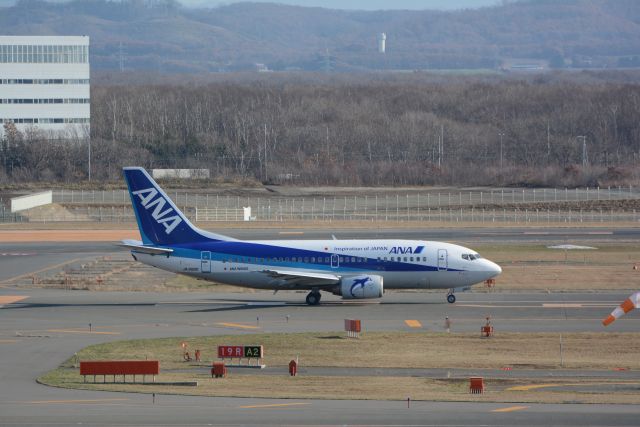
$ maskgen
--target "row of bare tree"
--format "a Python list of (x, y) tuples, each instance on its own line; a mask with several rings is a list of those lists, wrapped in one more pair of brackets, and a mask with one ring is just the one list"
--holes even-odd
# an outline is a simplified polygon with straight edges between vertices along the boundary
[[(121, 166), (134, 164), (148, 167), (209, 168), (216, 179), (253, 179), (265, 182), (323, 185), (422, 185), (427, 184), (572, 186), (581, 185), (616, 185), (638, 180), (640, 145), (640, 85), (615, 83), (590, 84), (564, 81), (546, 82), (509, 80), (487, 81), (456, 79), (449, 83), (395, 79), (391, 82), (364, 78), (362, 82), (283, 83), (266, 81), (238, 83), (166, 84), (125, 86), (101, 85), (92, 87), (92, 175), (94, 179), (119, 180)], [(34, 131), (8, 137), (7, 131), (0, 152), (0, 179), (5, 180), (78, 180), (87, 177), (87, 142), (46, 141)]]

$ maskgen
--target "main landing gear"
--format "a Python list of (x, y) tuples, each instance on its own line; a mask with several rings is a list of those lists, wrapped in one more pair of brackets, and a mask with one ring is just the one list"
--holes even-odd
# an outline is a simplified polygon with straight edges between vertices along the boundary
[(308, 294), (306, 298), (306, 302), (307, 304), (312, 306), (317, 305), (319, 304), (321, 299), (321, 295), (319, 291), (315, 290), (313, 290)]
[(454, 294), (455, 289), (450, 289), (447, 295), (447, 302), (451, 304), (455, 303), (456, 302), (456, 298)]

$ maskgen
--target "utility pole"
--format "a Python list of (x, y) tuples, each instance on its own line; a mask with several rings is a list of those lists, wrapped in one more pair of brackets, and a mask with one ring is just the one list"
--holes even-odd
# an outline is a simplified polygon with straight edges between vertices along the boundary
[(500, 167), (501, 173), (503, 170), (503, 141), (504, 133), (501, 132), (498, 134), (500, 138)]
[(547, 122), (547, 158), (551, 157), (550, 156), (551, 149), (550, 148), (550, 124), (548, 120)]
[(119, 43), (119, 48), (118, 52), (119, 56), (119, 69), (121, 73), (124, 72), (124, 69), (125, 55), (122, 42)]
[(268, 182), (267, 161), (267, 126), (265, 122), (264, 127), (264, 169), (265, 183)]
[(91, 181), (91, 138), (89, 137), (87, 138), (88, 146), (88, 180)]
[(588, 163), (587, 153), (586, 142), (586, 136), (582, 135), (583, 136), (577, 136), (578, 139), (582, 139), (582, 163), (583, 167), (586, 167)]
[(444, 128), (442, 124), (441, 126), (441, 130), (438, 147), (438, 165), (439, 169), (441, 167), (443, 154), (444, 148)]

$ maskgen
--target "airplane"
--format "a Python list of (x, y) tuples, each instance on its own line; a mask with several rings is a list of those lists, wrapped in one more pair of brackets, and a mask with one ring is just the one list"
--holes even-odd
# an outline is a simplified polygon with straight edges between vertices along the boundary
[(639, 307), (640, 307), (640, 292), (636, 292), (629, 297), (606, 318), (602, 322), (605, 327), (612, 323), (616, 320), (621, 317), (625, 314)]
[(319, 305), (322, 290), (347, 299), (363, 299), (382, 298), (385, 289), (448, 289), (447, 302), (456, 302), (455, 291), (483, 282), (500, 274), (502, 270), (496, 263), (483, 258), (474, 250), (448, 243), (431, 241), (386, 239), (382, 240), (281, 240), (246, 241), (199, 229), (193, 225), (145, 170), (139, 167), (125, 167), (123, 170), (142, 241), (124, 240), (120, 245), (130, 250), (134, 260), (168, 271), (208, 281), (250, 288), (272, 290), (309, 290), (306, 300), (307, 305)]

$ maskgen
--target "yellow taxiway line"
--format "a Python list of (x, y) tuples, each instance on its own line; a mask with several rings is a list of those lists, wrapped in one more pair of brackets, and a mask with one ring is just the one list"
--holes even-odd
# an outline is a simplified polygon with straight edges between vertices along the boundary
[(0, 296), (0, 306), (10, 304), (21, 301), (30, 297), (26, 296), (20, 296), (8, 295), (6, 296)]
[(5, 284), (10, 284), (15, 281), (30, 277), (46, 271), (48, 270), (57, 269), (64, 266), (68, 264), (75, 263), (80, 261), (90, 259), (87, 257), (83, 257), (81, 258), (77, 258), (70, 260), (57, 264), (49, 266), (30, 272), (26, 273), (6, 279), (0, 283)]
[(258, 326), (244, 325), (246, 324), (230, 323), (223, 322), (219, 323), (215, 323), (216, 325), (226, 327), (232, 328), (249, 329), (259, 329), (259, 327)]
[(76, 404), (81, 403), (79, 404), (86, 403), (108, 403), (120, 401), (126, 401), (130, 399), (124, 398), (109, 398), (107, 399), (91, 399), (69, 400), (50, 400), (36, 401), (32, 401), (26, 402), (32, 404)]
[(586, 386), (609, 385), (635, 385), (639, 383), (636, 381), (628, 381), (624, 382), (594, 382), (572, 383), (556, 383), (536, 384), (517, 386), (511, 387), (506, 389), (506, 391), (528, 391), (546, 388), (557, 387), (573, 387)]
[(264, 408), (268, 408), (287, 407), (296, 406), (311, 405), (311, 403), (283, 403), (281, 404), (274, 404), (254, 405), (240, 406), (237, 408), (242, 409), (247, 409)]
[(490, 411), (493, 412), (499, 413), (512, 412), (526, 409), (529, 407), (527, 406), (513, 406), (511, 407), (500, 408)]
[(422, 326), (421, 322), (417, 320), (406, 320), (404, 321), (406, 325), (412, 328), (421, 328)]
[(85, 333), (87, 334), (110, 335), (118, 335), (122, 334), (120, 332), (100, 331), (92, 331), (80, 329), (48, 329), (47, 332), (62, 333), (77, 333), (81, 334)]

